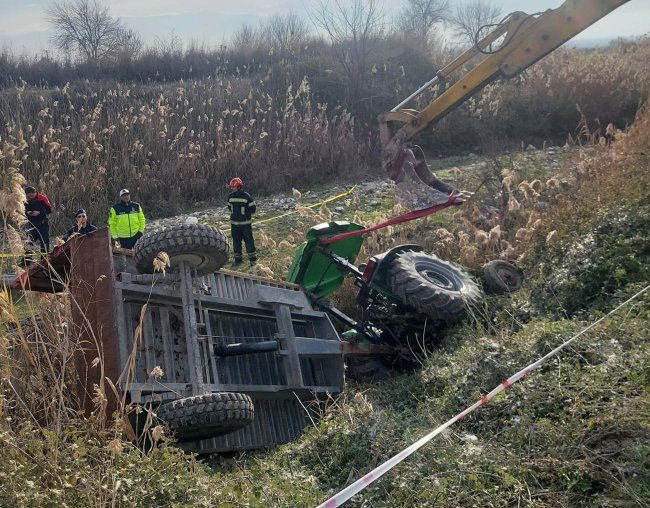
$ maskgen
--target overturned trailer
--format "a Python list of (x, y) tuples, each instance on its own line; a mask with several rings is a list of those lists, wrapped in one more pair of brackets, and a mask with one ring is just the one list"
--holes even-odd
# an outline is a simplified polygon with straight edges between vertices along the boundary
[[(309, 404), (340, 392), (344, 382), (344, 353), (374, 353), (341, 341), (327, 314), (313, 309), (307, 297), (296, 284), (220, 269), (227, 258), (227, 242), (220, 231), (200, 225), (184, 225), (146, 235), (137, 253), (112, 247), (108, 229), (74, 239), (56, 249), (44, 261), (29, 268), (14, 281), (13, 286), (23, 290), (59, 292), (69, 288), (74, 319), (79, 327), (83, 351), (78, 360), (86, 380), (80, 395), (84, 409), (91, 411), (93, 386), (102, 382), (100, 369), (91, 367), (95, 358), (103, 357), (103, 375), (111, 380), (128, 402), (149, 407), (175, 430), (184, 449), (202, 453), (220, 452), (260, 448), (290, 441), (300, 435), (309, 421)], [(165, 273), (149, 273), (152, 260), (162, 249), (170, 254), (173, 269)]]

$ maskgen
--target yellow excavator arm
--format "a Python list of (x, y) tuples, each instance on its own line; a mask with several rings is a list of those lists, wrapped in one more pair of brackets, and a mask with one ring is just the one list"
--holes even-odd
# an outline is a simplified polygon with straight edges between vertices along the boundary
[[(411, 179), (410, 185), (425, 185), (447, 195), (450, 188), (438, 180), (428, 169), (422, 151), (417, 147), (411, 147), (410, 142), (417, 133), (433, 125), (484, 87), (500, 78), (512, 78), (609, 13), (630, 0), (566, 0), (560, 7), (535, 15), (529, 15), (523, 12), (515, 12), (509, 15), (491, 32), (438, 72), (434, 78), (425, 84), (389, 112), (379, 116), (380, 136), (382, 151), (382, 165), (397, 185)], [(481, 59), (468, 72), (420, 111), (401, 108), (435, 83), (443, 83), (472, 59)], [(498, 49), (489, 49), (498, 42)]]

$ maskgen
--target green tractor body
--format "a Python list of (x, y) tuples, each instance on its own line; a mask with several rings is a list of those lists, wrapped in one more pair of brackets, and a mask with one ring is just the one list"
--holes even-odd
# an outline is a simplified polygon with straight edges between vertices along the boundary
[(388, 285), (386, 269), (398, 254), (405, 251), (419, 252), (423, 249), (417, 245), (401, 245), (381, 254), (374, 256), (359, 268), (354, 265), (363, 244), (363, 236), (358, 236), (345, 239), (324, 246), (319, 244), (321, 240), (340, 234), (361, 230), (364, 226), (346, 221), (334, 221), (313, 226), (306, 235), (307, 241), (299, 247), (288, 274), (287, 281), (299, 284), (316, 297), (321, 298), (329, 297), (339, 289), (347, 275), (355, 276), (363, 290), (365, 286), (391, 299), (396, 299)]

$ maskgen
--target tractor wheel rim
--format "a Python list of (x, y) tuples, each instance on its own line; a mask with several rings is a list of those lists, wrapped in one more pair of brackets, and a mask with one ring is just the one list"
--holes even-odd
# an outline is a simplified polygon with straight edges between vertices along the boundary
[(419, 272), (426, 280), (439, 287), (445, 289), (453, 290), (457, 288), (454, 280), (437, 271), (428, 269), (419, 270)]

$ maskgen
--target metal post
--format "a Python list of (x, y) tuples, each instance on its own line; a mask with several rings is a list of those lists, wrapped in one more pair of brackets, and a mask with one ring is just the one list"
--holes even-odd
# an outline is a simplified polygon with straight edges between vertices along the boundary
[(198, 340), (198, 336), (196, 314), (194, 306), (194, 297), (192, 287), (192, 281), (191, 266), (184, 262), (179, 263), (179, 269), (181, 281), (181, 294), (185, 335), (189, 370), (192, 387), (192, 395), (201, 395), (205, 393), (201, 363), (201, 352)]
[(438, 82), (440, 77), (436, 76), (426, 83), (405, 99), (392, 109), (391, 108), (391, 112), (395, 112), (402, 108), (406, 104), (430, 86)]

